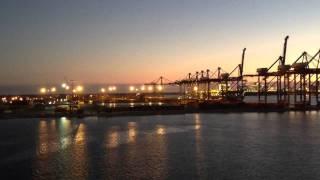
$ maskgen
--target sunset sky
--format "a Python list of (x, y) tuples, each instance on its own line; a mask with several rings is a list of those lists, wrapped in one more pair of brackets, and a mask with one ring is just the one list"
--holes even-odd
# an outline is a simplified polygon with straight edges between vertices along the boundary
[(287, 35), (291, 36), (288, 43), (288, 62), (291, 62), (305, 50), (313, 55), (320, 47), (320, 10), (320, 1), (284, 0), (241, 0), (138, 0), (1, 0), (0, 5), (0, 58), (1, 62), (0, 71), (0, 85), (7, 85), (60, 83), (64, 78), (75, 79), (84, 83), (141, 83), (150, 81), (161, 75), (173, 80), (184, 77), (187, 73), (208, 69), (214, 70), (219, 66), (230, 72), (240, 62), (242, 49), (247, 47), (245, 73), (255, 72), (257, 67), (269, 66), (282, 52), (283, 39)]

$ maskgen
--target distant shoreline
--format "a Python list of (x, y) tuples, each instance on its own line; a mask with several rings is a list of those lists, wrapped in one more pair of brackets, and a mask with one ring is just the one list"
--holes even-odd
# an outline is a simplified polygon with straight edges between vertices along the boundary
[(319, 111), (320, 109), (316, 107), (309, 107), (305, 108), (263, 108), (255, 109), (243, 108), (221, 109), (188, 109), (166, 110), (157, 110), (135, 111), (124, 111), (104, 112), (100, 112), (72, 113), (53, 113), (39, 112), (17, 113), (0, 113), (0, 120), (12, 119), (27, 118), (59, 118), (64, 117), (73, 118), (96, 117), (111, 117), (134, 116), (139, 116), (162, 115), (177, 115), (182, 114), (205, 113), (226, 113), (224, 114), (233, 113), (271, 113), (278, 112), (276, 113), (292, 112), (303, 111), (301, 112), (314, 111)]

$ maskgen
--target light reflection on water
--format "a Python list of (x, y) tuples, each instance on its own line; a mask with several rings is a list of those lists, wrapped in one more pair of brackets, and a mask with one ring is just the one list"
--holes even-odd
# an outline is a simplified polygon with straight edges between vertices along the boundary
[(127, 143), (134, 143), (136, 139), (137, 135), (137, 129), (136, 125), (137, 126), (135, 122), (128, 122), (128, 138)]
[[(128, 117), (70, 119), (66, 118), (54, 119), (12, 120), (0, 121), (1, 138), (0, 146), (13, 150), (9, 151), (1, 151), (1, 164), (8, 168), (15, 168), (4, 172), (14, 177), (20, 177), (38, 179), (165, 179), (209, 179), (213, 178), (222, 179), (315, 179), (320, 176), (320, 129), (319, 112), (315, 111), (308, 112), (268, 113), (194, 114), (179, 115)], [(32, 175), (27, 169), (32, 167)], [(9, 174), (16, 171), (20, 173)]]
[[(87, 144), (86, 133), (86, 125), (82, 123), (73, 122), (65, 118), (59, 118), (61, 119), (48, 121), (44, 120), (39, 121), (39, 130), (37, 154), (36, 161), (35, 160), (33, 169), (34, 179), (41, 179), (51, 173), (61, 170), (61, 172), (55, 175), (59, 178), (61, 174), (66, 178), (85, 178), (87, 175), (87, 164), (86, 160), (87, 154), (86, 148)], [(72, 174), (68, 173), (72, 171)]]
[(166, 132), (165, 127), (162, 125), (158, 125), (157, 130), (156, 128), (156, 133), (160, 135), (164, 135)]
[(112, 148), (117, 147), (120, 143), (121, 141), (119, 133), (120, 132), (114, 131), (110, 133), (108, 133), (108, 136), (107, 147)]
[(195, 156), (196, 160), (195, 161), (196, 166), (197, 178), (201, 178), (200, 177), (204, 179), (208, 178), (205, 172), (205, 168), (206, 168), (204, 161), (205, 163), (205, 157), (202, 146), (203, 146), (202, 143), (201, 126), (201, 122), (200, 115), (198, 114), (194, 114), (194, 118), (195, 140), (195, 147), (196, 151)]

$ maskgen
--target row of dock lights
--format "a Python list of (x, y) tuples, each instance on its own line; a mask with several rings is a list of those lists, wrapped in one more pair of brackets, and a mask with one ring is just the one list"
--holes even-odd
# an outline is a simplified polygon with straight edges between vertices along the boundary
[[(115, 86), (109, 86), (108, 89), (109, 92), (113, 92), (117, 90), (117, 87)], [(105, 93), (107, 91), (106, 88), (101, 88), (100, 91), (101, 93)]]
[(79, 93), (83, 91), (83, 86), (78, 86), (71, 91), (74, 93)]
[[(43, 88), (39, 88), (41, 89), (39, 90), (41, 94), (53, 93), (57, 92), (57, 88), (55, 87), (48, 88), (44, 87), (41, 87)], [(84, 88), (82, 88), (84, 87), (79, 85), (74, 88), (72, 90), (73, 93), (78, 93), (82, 92)], [(70, 86), (65, 83), (64, 83), (61, 85), (63, 89), (68, 90), (70, 90)]]
[[(149, 91), (153, 91), (154, 89), (154, 87), (152, 86), (148, 86), (146, 89), (146, 85), (145, 87), (144, 85), (139, 88), (141, 89), (134, 87), (136, 86), (130, 86), (129, 89), (130, 92), (136, 91), (140, 91), (138, 90), (143, 91), (148, 90)], [(163, 90), (163, 86), (159, 85), (156, 87), (156, 90), (161, 91)]]
[(63, 89), (68, 90), (70, 89), (70, 85), (69, 87), (66, 83), (64, 83), (61, 85)]
[(43, 87), (41, 88), (40, 89), (40, 93), (42, 94), (51, 93), (55, 93), (56, 91), (56, 87), (48, 88)]
[(15, 101), (21, 101), (19, 102), (24, 101), (29, 101), (30, 99), (30, 97), (23, 97), (17, 96), (14, 96), (10, 97), (1, 97), (0, 103), (9, 103), (11, 104)]
[[(129, 90), (130, 92), (139, 91), (146, 91), (146, 90), (151, 92), (151, 91), (155, 90), (159, 91), (163, 91), (163, 89), (164, 89), (162, 85), (154, 86), (147, 86), (143, 85), (139, 88), (134, 86), (129, 86)], [(56, 89), (58, 88), (54, 87), (49, 88), (43, 87), (39, 90), (41, 94), (54, 93), (58, 90)], [(110, 92), (114, 92), (118, 89), (117, 88), (116, 86), (109, 86), (108, 88), (104, 88), (104, 87), (100, 89), (101, 94), (102, 93)], [(83, 86), (79, 85), (72, 89), (73, 94), (74, 93), (79, 93), (83, 91), (84, 90)], [(71, 88), (68, 84), (64, 83), (61, 85), (62, 89), (63, 89), (67, 91), (71, 89)], [(198, 87), (194, 87), (194, 91), (197, 91), (198, 89)]]
[[(84, 86), (79, 85), (74, 88), (72, 90), (73, 93), (78, 93), (82, 92), (84, 88), (82, 87)], [(61, 86), (62, 88), (66, 90), (70, 90), (70, 86), (66, 83), (63, 83)]]

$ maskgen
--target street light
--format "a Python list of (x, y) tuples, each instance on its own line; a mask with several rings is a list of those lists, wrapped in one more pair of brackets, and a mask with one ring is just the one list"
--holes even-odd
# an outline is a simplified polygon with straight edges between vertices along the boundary
[(134, 86), (130, 86), (129, 89), (130, 91), (134, 91), (135, 89), (135, 87)]
[(103, 93), (107, 92), (106, 91), (105, 88), (101, 88), (100, 92), (101, 91)]
[(150, 85), (148, 88), (149, 91), (152, 91), (153, 89), (152, 85), (151, 87)]
[(140, 91), (144, 91), (145, 90), (145, 86), (143, 84), (140, 89), (142, 90)]

